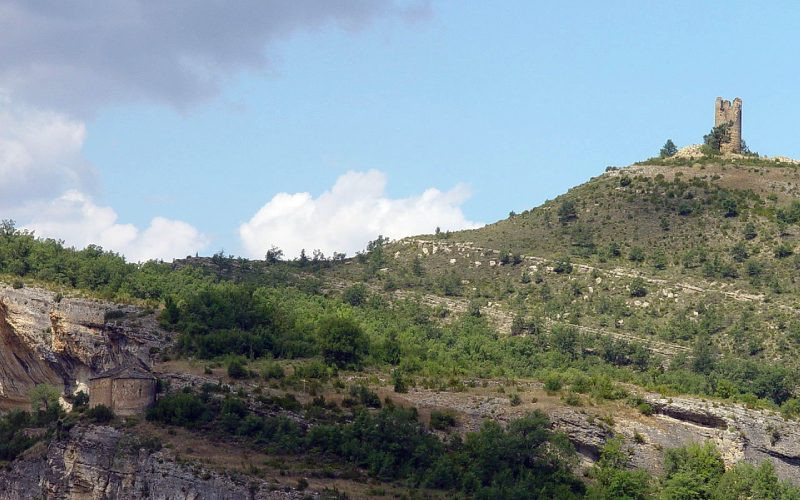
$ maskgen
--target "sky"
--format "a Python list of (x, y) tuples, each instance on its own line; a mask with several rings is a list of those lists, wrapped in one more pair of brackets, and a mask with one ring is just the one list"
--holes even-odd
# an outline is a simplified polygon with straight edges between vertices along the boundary
[(714, 98), (743, 98), (743, 137), (754, 152), (800, 158), (798, 41), (800, 5), (795, 2), (744, 2), (536, 1), (466, 2), (439, 0), (249, 0), (226, 2), (90, 0), (0, 0), (0, 217), (75, 247), (97, 244), (138, 261), (218, 252), (260, 259), (273, 244), (293, 257), (302, 249), (353, 254), (380, 234), (395, 238), (434, 231), (477, 227), (539, 205), (612, 166), (623, 166), (655, 155), (668, 137), (680, 146), (698, 143), (713, 124)]

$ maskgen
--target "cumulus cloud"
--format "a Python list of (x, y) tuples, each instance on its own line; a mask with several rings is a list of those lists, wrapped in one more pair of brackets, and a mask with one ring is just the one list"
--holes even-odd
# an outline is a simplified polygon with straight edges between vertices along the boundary
[(118, 216), (111, 207), (98, 206), (86, 195), (78, 191), (71, 190), (52, 201), (31, 204), (19, 210), (26, 219), (23, 227), (34, 231), (37, 236), (63, 239), (67, 245), (82, 248), (90, 244), (100, 245), (105, 249), (122, 253), (131, 261), (144, 261), (152, 259), (168, 259), (190, 255), (204, 248), (208, 243), (207, 238), (192, 226), (184, 222), (156, 216), (147, 228), (142, 230), (131, 224), (122, 224), (117, 222)]
[(269, 58), (266, 49), (277, 39), (303, 29), (311, 29), (327, 23), (335, 23), (354, 30), (379, 16), (412, 19), (426, 15), (429, 7), (424, 0), (401, 3), (391, 0), (242, 0), (233, 2), (178, 0), (107, 0), (100, 2), (89, 0), (65, 2), (61, 0), (5, 0), (0, 6), (0, 82), (23, 100), (52, 108), (74, 112), (90, 111), (107, 102), (135, 99), (152, 99), (181, 106), (216, 93), (225, 77), (241, 69), (263, 70), (268, 67)]
[(337, 179), (333, 187), (316, 198), (308, 193), (278, 193), (247, 222), (240, 226), (239, 231), (242, 244), (250, 258), (261, 258), (272, 245), (278, 246), (289, 256), (297, 256), (303, 248), (308, 250), (319, 249), (329, 255), (336, 251), (353, 253), (364, 248), (367, 242), (381, 235), (394, 238), (434, 231), (437, 226), (444, 230), (455, 230), (479, 227), (481, 224), (467, 220), (460, 207), (470, 194), (466, 187), (458, 186), (444, 192), (434, 188), (427, 189), (421, 195), (395, 199), (388, 198), (385, 193), (387, 179), (384, 173), (374, 170), (366, 172), (348, 172)]
[(0, 96), (0, 208), (16, 205), (28, 200), (54, 196), (70, 188), (85, 190), (92, 182), (94, 171), (81, 153), (86, 134), (84, 123), (52, 111), (44, 111), (24, 106), (15, 105), (6, 97)]

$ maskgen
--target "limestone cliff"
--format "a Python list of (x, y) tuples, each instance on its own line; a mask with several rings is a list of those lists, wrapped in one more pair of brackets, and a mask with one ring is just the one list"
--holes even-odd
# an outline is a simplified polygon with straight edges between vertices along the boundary
[(36, 288), (16, 289), (0, 284), (0, 404), (6, 405), (25, 402), (27, 393), (37, 384), (47, 383), (68, 391), (83, 388), (89, 376), (109, 368), (129, 363), (150, 363), (150, 357), (168, 342), (167, 334), (159, 329), (154, 314), (131, 306), (119, 306), (114, 304), (80, 298), (62, 298), (56, 293)]
[(313, 493), (281, 490), (276, 491), (265, 481), (255, 478), (221, 474), (194, 463), (179, 462), (169, 450), (154, 450), (152, 444), (126, 432), (110, 427), (79, 424), (59, 439), (54, 439), (48, 447), (41, 445), (30, 450), (0, 474), (0, 500), (15, 500), (23, 498), (46, 498), (76, 500), (94, 500), (117, 498), (147, 498), (155, 500), (180, 499), (239, 499), (296, 498), (315, 497)]

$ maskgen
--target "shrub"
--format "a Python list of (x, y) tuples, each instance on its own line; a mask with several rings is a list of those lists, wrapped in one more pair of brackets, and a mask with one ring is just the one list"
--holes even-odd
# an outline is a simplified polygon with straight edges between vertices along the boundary
[(347, 303), (353, 306), (359, 306), (365, 303), (367, 299), (368, 293), (366, 286), (360, 283), (349, 287), (343, 291), (343, 300)]
[(577, 219), (577, 211), (574, 203), (570, 200), (564, 200), (560, 205), (558, 211), (558, 218), (561, 223), (565, 224), (576, 219)]
[(260, 372), (261, 376), (265, 379), (282, 379), (285, 375), (283, 368), (279, 364), (275, 363), (268, 363), (262, 367)]
[(401, 371), (395, 368), (392, 373), (393, 388), (396, 393), (404, 393), (408, 392), (408, 386), (403, 375)]
[(339, 316), (329, 316), (320, 321), (318, 327), (319, 341), (323, 357), (326, 363), (341, 368), (359, 368), (368, 351), (368, 339), (359, 325), (353, 320), (347, 317)]
[(793, 250), (791, 246), (786, 243), (782, 243), (776, 247), (774, 251), (774, 256), (777, 258), (783, 258), (791, 256), (793, 254)]
[(568, 258), (563, 258), (555, 261), (553, 269), (557, 274), (568, 274), (572, 273), (573, 269), (573, 265), (571, 263)]
[(439, 430), (444, 430), (453, 427), (457, 424), (456, 418), (452, 412), (448, 411), (433, 410), (430, 415), (430, 425), (432, 429)]
[(630, 293), (631, 297), (643, 297), (647, 295), (647, 290), (645, 286), (645, 282), (643, 278), (638, 277), (633, 280), (629, 286)]
[(98, 405), (91, 408), (85, 412), (85, 415), (92, 421), (96, 423), (107, 423), (114, 419), (115, 416), (112, 410), (108, 407), (104, 405)]
[(747, 240), (753, 240), (757, 235), (756, 227), (752, 222), (748, 222), (745, 226), (743, 230), (743, 237)]
[(661, 148), (659, 156), (662, 158), (668, 158), (674, 156), (677, 152), (677, 148), (671, 139), (668, 139), (665, 143), (663, 147)]
[(213, 416), (211, 409), (200, 397), (190, 392), (179, 392), (161, 397), (152, 408), (147, 411), (147, 419), (168, 424), (192, 428), (203, 422), (211, 420)]
[(509, 400), (511, 405), (514, 406), (518, 406), (520, 405), (522, 401), (520, 396), (518, 393), (514, 393), (510, 396)]
[(555, 392), (559, 391), (562, 387), (563, 383), (561, 379), (558, 375), (552, 374), (545, 378), (544, 383), (544, 387), (546, 391), (551, 392)]
[(24, 287), (24, 283), (20, 280), (15, 280), (12, 284), (12, 288), (15, 289), (21, 289)]
[(250, 373), (246, 367), (244, 362), (238, 358), (234, 358), (229, 361), (227, 367), (227, 373), (231, 378), (238, 379), (242, 379), (250, 377)]
[(376, 393), (371, 391), (365, 385), (358, 385), (350, 387), (350, 395), (351, 399), (348, 403), (351, 407), (355, 404), (360, 404), (369, 408), (381, 408), (381, 403), (380, 399)]
[(633, 247), (630, 251), (628, 257), (630, 261), (639, 263), (644, 262), (645, 258), (645, 254), (644, 250), (640, 247)]
[(89, 395), (82, 391), (78, 391), (73, 398), (73, 409), (77, 411), (81, 411), (87, 407), (89, 403)]

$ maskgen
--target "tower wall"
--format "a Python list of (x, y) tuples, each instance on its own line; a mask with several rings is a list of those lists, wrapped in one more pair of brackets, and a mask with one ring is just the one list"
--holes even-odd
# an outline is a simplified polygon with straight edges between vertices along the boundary
[(741, 120), (742, 102), (740, 98), (735, 98), (732, 103), (717, 96), (715, 104), (715, 127), (727, 123), (729, 124), (730, 140), (721, 144), (720, 149), (722, 153), (741, 153), (741, 141), (742, 137), (741, 130)]

